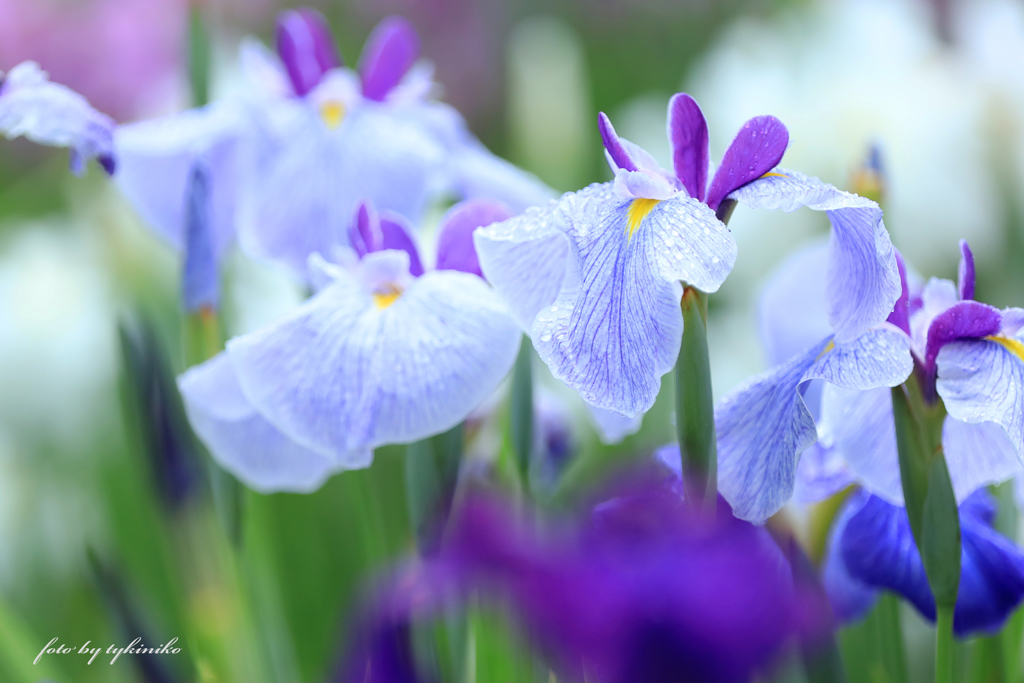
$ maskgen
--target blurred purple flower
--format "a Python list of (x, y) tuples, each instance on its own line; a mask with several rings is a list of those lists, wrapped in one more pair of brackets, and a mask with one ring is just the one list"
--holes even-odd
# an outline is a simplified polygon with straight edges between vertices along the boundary
[(345, 681), (413, 681), (409, 658), (400, 658), (401, 624), (434, 610), (449, 599), (477, 594), (507, 606), (561, 679), (572, 681), (597, 680), (608, 683), (661, 680), (726, 683), (748, 681), (758, 672), (767, 671), (791, 639), (824, 628), (828, 619), (794, 576), (784, 556), (766, 531), (736, 519), (722, 502), (714, 518), (697, 516), (667, 487), (649, 482), (638, 488), (627, 488), (580, 523), (560, 526), (545, 523), (546, 533), (515, 514), (512, 507), (477, 495), (469, 498), (453, 522), (448, 541), (437, 558), (401, 575), (386, 598), (373, 628), (364, 632), (364, 642), (350, 653)]
[(82, 94), (98, 109), (122, 121), (162, 109), (175, 100), (183, 83), (184, 41), (188, 4), (185, 0), (91, 0), (69, 3), (58, 0), (0, 0), (0, 70), (26, 60), (33, 60), (41, 64), (55, 80)]

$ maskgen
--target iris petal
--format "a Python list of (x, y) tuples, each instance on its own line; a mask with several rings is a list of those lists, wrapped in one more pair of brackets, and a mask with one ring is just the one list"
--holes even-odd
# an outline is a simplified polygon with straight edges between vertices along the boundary
[(882, 212), (876, 203), (868, 199), (844, 192), (815, 178), (784, 169), (775, 169), (782, 175), (760, 178), (732, 193), (729, 197), (753, 208), (792, 211), (802, 206), (827, 212), (832, 228), (828, 262), (828, 278), (825, 288), (828, 305), (828, 318), (839, 342), (851, 341), (866, 330), (884, 321), (892, 310), (901, 293), (901, 284), (894, 251), (882, 220)]
[[(530, 333), (536, 348), (555, 376), (574, 388), (592, 405), (631, 417), (650, 408), (658, 391), (661, 377), (673, 367), (678, 353), (682, 330), (679, 279), (709, 292), (717, 289), (730, 270), (735, 259), (735, 243), (731, 235), (701, 202), (680, 196), (657, 203), (630, 237), (628, 227), (629, 200), (620, 198), (608, 183), (566, 195), (552, 210), (549, 226), (563, 231), (572, 247), (559, 294), (550, 306), (539, 311)], [(485, 274), (490, 277), (487, 260), (482, 259)], [(505, 290), (492, 279), (501, 294)]]
[[(266, 110), (260, 147), (256, 151), (249, 192), (244, 197), (241, 232), (242, 245), (252, 256), (285, 262), (298, 274), (304, 274), (307, 257), (313, 252), (328, 253), (332, 245), (347, 243), (347, 229), (360, 199), (369, 199), (380, 212), (391, 210), (413, 220), (419, 219), (427, 199), (444, 167), (445, 151), (425, 128), (379, 107), (362, 107), (349, 113), (338, 129), (330, 132), (319, 120), (317, 112), (300, 101), (287, 101)], [(275, 109), (285, 123), (272, 131), (266, 129), (267, 121), (275, 116)]]
[(852, 576), (849, 572), (843, 559), (841, 542), (849, 520), (863, 505), (869, 497), (863, 493), (855, 493), (844, 504), (834, 523), (829, 535), (823, 567), (823, 582), (835, 615), (839, 623), (848, 623), (857, 620), (866, 615), (873, 606), (878, 595), (878, 591)]
[(16, 65), (5, 75), (0, 72), (0, 132), (10, 139), (23, 136), (38, 144), (71, 148), (71, 171), (80, 175), (84, 170), (85, 162), (96, 157), (108, 172), (114, 171), (113, 146), (113, 132), (116, 124), (111, 118), (92, 108), (84, 97), (63, 85), (49, 81), (46, 73), (34, 62), (29, 61)]
[(969, 423), (994, 422), (1004, 428), (1019, 457), (1024, 456), (1024, 360), (1004, 344), (990, 340), (952, 342), (942, 347), (937, 356), (938, 377), (936, 387), (950, 415)]
[(456, 271), (433, 272), (416, 279), (389, 307), (377, 309), (369, 292), (351, 277), (339, 277), (280, 323), (229, 342), (228, 349), (244, 393), (254, 407), (291, 439), (319, 451), (342, 453), (389, 443), (407, 443), (445, 430), (460, 422), (493, 391), (511, 368), (518, 350), (520, 333), (504, 308), (481, 278)]
[(368, 466), (372, 459), (372, 450), (364, 449), (346, 453), (340, 458), (304, 447), (287, 438), (256, 411), (243, 395), (227, 354), (221, 353), (200, 366), (193, 367), (179, 378), (179, 385), (191, 425), (220, 465), (230, 471), (252, 489), (266, 493), (278, 491), (309, 492), (317, 489), (331, 473), (344, 469), (356, 469)]
[(381, 21), (368, 38), (359, 65), (359, 70), (362, 81), (364, 97), (377, 101), (383, 101), (391, 90), (397, 86), (419, 56), (420, 42), (415, 29), (409, 21), (399, 16), (390, 16)]

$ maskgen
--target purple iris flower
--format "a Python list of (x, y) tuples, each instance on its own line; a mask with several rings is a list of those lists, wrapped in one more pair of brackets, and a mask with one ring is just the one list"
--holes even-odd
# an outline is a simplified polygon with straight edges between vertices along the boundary
[(325, 252), (346, 237), (349, 220), (361, 199), (369, 199), (381, 210), (395, 211), (417, 224), (429, 200), (442, 194), (500, 199), (517, 211), (548, 200), (552, 192), (535, 178), (490, 153), (472, 135), (455, 109), (429, 98), (435, 88), (429, 66), (419, 63), (419, 40), (413, 27), (401, 17), (386, 18), (371, 34), (356, 70), (344, 66), (324, 17), (312, 9), (289, 10), (280, 15), (276, 35), (276, 55), (254, 42), (243, 44), (241, 59), (245, 81), (244, 91), (199, 109), (119, 128), (116, 139), (118, 155), (124, 162), (118, 174), (119, 185), (148, 222), (179, 248), (182, 241), (188, 178), (194, 164), (201, 161), (210, 171), (210, 188), (216, 250), (219, 255), (237, 232), (242, 247), (253, 256), (285, 263), (298, 275), (305, 275), (309, 254)]
[(63, 85), (49, 81), (48, 76), (35, 62), (27, 61), (16, 66), (7, 73), (0, 72), (0, 132), (10, 139), (23, 136), (36, 143), (69, 148), (71, 153), (70, 168), (77, 175), (84, 173), (86, 163), (94, 157), (109, 174), (114, 173), (113, 136), (115, 121), (92, 108), (84, 97)]
[(820, 419), (820, 395), (833, 387), (857, 390), (896, 386), (906, 380), (912, 370), (908, 337), (896, 326), (882, 320), (850, 341), (843, 341), (827, 315), (828, 245), (815, 246), (791, 256), (768, 285), (761, 303), (761, 324), (772, 369), (745, 382), (720, 400), (715, 410), (719, 463), (719, 487), (739, 517), (760, 523), (779, 510), (795, 494), (800, 454), (809, 449), (805, 467), (818, 475), (817, 488), (841, 487), (849, 483), (848, 474), (826, 442), (819, 444), (815, 418)]
[(626, 488), (578, 523), (531, 524), (517, 516), (511, 507), (477, 496), (470, 497), (453, 521), (448, 540), (436, 558), (397, 578), (379, 613), (389, 617), (371, 622), (377, 627), (350, 655), (343, 681), (385, 682), (416, 679), (402, 654), (402, 620), (436, 611), (448, 599), (473, 596), (511, 606), (513, 616), (563, 681), (599, 680), (609, 683), (670, 680), (725, 683), (750, 681), (756, 673), (768, 671), (782, 650), (796, 637), (821, 627), (826, 623), (784, 557), (766, 531), (733, 518), (724, 502), (713, 518), (694, 514), (669, 488), (648, 485)]
[(499, 299), (474, 269), (471, 232), (484, 220), (508, 217), (509, 208), (474, 199), (453, 207), (441, 222), (437, 269), (424, 270), (409, 224), (398, 214), (377, 211), (367, 202), (358, 207), (348, 229), (350, 244), (331, 251), (335, 263), (315, 254), (310, 260), (310, 281), (320, 290), (289, 316), (261, 330), (230, 340), (224, 352), (183, 374), (178, 381), (192, 426), (219, 463), (257, 491), (307, 491), (317, 488), (332, 472), (368, 466), (376, 446), (415, 441), (452, 428), (494, 391), (516, 360), (521, 334)]
[(708, 292), (718, 290), (737, 258), (735, 239), (715, 212), (724, 215), (733, 201), (757, 208), (794, 210), (800, 206), (826, 211), (833, 226), (826, 291), (829, 317), (838, 343), (851, 343), (872, 326), (884, 321), (900, 292), (894, 253), (875, 203), (803, 175), (776, 167), (788, 143), (788, 131), (775, 117), (761, 116), (747, 122), (733, 141), (710, 182), (707, 123), (691, 96), (677, 93), (669, 103), (668, 132), (673, 154), (673, 171), (661, 169), (646, 151), (618, 136), (603, 113), (598, 122), (614, 181), (589, 187), (477, 233), (476, 240), (485, 275), (504, 298), (554, 375), (578, 391), (592, 405), (631, 417), (651, 408), (664, 375), (677, 360), (683, 325), (680, 282)]
[[(832, 530), (824, 568), (824, 582), (837, 617), (841, 621), (854, 621), (868, 612), (880, 590), (891, 590), (901, 595), (929, 620), (935, 620), (935, 603), (905, 509), (861, 489), (846, 502)], [(990, 495), (982, 488), (968, 496), (959, 506), (962, 546), (962, 572), (954, 619), (954, 630), (960, 637), (978, 632), (995, 633), (1024, 598), (1024, 552), (992, 528), (996, 508)]]
[[(908, 341), (908, 354), (927, 398), (943, 401), (948, 413), (943, 426), (943, 449), (957, 501), (961, 503), (979, 487), (1004, 481), (1022, 473), (1020, 458), (1024, 444), (1024, 345), (1021, 327), (1024, 322), (1024, 310), (1013, 308), (1000, 310), (969, 298), (974, 292), (974, 259), (967, 244), (962, 241), (959, 283), (933, 278), (920, 288), (904, 277), (904, 292), (889, 319)], [(858, 391), (829, 386), (822, 391), (819, 442), (847, 464), (850, 477), (892, 504), (902, 505), (903, 501), (890, 393), (883, 389)], [(814, 480), (814, 473), (807, 473), (807, 480)]]

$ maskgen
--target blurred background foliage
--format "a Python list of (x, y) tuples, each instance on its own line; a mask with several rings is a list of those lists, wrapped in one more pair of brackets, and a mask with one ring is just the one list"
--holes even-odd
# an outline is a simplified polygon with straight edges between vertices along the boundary
[[(68, 645), (126, 643), (145, 633), (147, 645), (206, 634), (233, 623), (254, 645), (251, 681), (318, 681), (327, 679), (340, 659), (350, 618), (371, 593), (375, 572), (415, 551), (405, 493), (404, 448), (381, 448), (371, 469), (337, 475), (313, 495), (245, 493), (241, 549), (237, 553), (215, 523), (200, 450), (175, 421), (173, 376), (184, 368), (176, 255), (147, 231), (99, 171), (77, 180), (67, 173), (65, 151), (0, 140), (0, 621), (0, 681), (99, 682), (197, 680), (244, 664), (190, 660), (196, 642), (185, 642), (182, 656), (122, 659), (49, 656), (26, 668), (50, 637)], [(445, 94), (488, 146), (563, 191), (610, 178), (596, 131), (596, 112), (607, 111), (621, 134), (648, 148), (667, 165), (664, 116), (668, 96), (684, 88), (702, 102), (712, 129), (712, 159), (718, 158), (742, 120), (759, 113), (775, 113), (789, 125), (793, 144), (784, 163), (847, 189), (873, 143), (880, 147), (887, 169), (883, 202), (893, 240), (922, 274), (953, 276), (957, 237), (969, 238), (979, 261), (978, 298), (998, 305), (1021, 304), (1024, 291), (1024, 179), (1024, 89), (1016, 57), (1024, 57), (1024, 21), (1019, 3), (945, 0), (548, 0), (351, 0), (314, 3), (331, 20), (343, 56), (354, 61), (368, 32), (383, 15), (402, 13), (416, 25)], [(0, 0), (0, 70), (30, 58), (122, 122), (188, 107), (187, 59), (189, 5), (183, 0)], [(725, 288), (713, 298), (709, 329), (716, 396), (763, 367), (756, 325), (756, 293), (765, 275), (800, 241), (826, 233), (825, 217), (806, 212), (790, 217), (737, 213), (731, 224), (740, 242), (740, 261)], [(599, 444), (577, 399), (544, 376), (538, 382), (572, 405), (575, 451), (551, 504), (568, 505), (611, 469), (674, 438), (668, 403), (659, 400), (638, 434), (613, 447)], [(250, 331), (295, 305), (302, 294), (278, 272), (235, 254), (224, 277), (228, 333)], [(234, 58), (240, 37), (252, 33), (269, 43), (279, 5), (272, 0), (209, 0), (198, 5), (212, 40), (213, 96), (237, 86)], [(536, 672), (515, 654), (523, 647), (496, 614), (478, 613), (476, 681), (532, 680)], [(510, 449), (502, 420), (481, 428), (474, 446), (490, 459)], [(928, 667), (926, 628), (906, 611), (910, 657)], [(167, 458), (190, 461), (193, 478), (168, 491)], [(843, 635), (850, 653), (869, 637), (861, 626)], [(867, 654), (852, 680), (875, 680)], [(222, 560), (231, 571), (208, 570)], [(668, 377), (661, 397), (673, 394)]]

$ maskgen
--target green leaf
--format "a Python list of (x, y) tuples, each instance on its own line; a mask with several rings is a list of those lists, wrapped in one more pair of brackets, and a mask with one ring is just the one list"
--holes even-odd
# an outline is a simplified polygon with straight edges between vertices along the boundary
[(510, 428), (512, 443), (516, 456), (524, 492), (529, 492), (529, 470), (532, 457), (534, 438), (534, 411), (532, 361), (533, 348), (529, 338), (524, 336), (513, 371), (510, 412)]
[(961, 571), (961, 539), (959, 519), (955, 496), (943, 454), (939, 452), (933, 459), (929, 470), (927, 495), (924, 502), (923, 517), (923, 536), (920, 543), (923, 562), (937, 605), (945, 605), (952, 609), (956, 603)]

